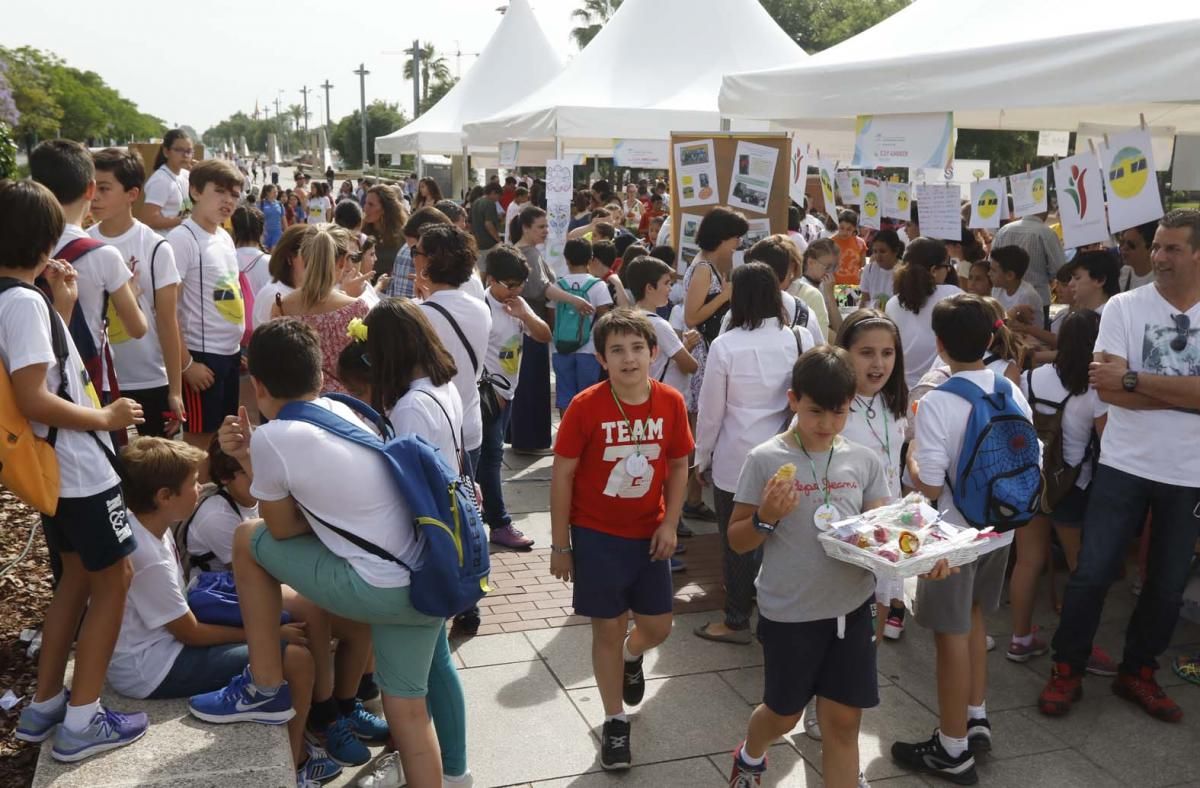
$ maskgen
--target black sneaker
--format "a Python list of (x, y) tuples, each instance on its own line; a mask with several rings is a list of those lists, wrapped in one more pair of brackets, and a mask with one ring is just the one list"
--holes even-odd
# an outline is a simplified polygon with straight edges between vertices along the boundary
[(371, 675), (364, 674), (360, 681), (359, 687), (356, 693), (356, 697), (362, 701), (369, 701), (379, 697), (380, 693), (376, 683)]
[(972, 785), (978, 782), (974, 758), (969, 749), (957, 758), (951, 757), (940, 744), (939, 733), (936, 729), (930, 740), (913, 744), (897, 742), (892, 745), (891, 752), (894, 761), (908, 769), (935, 775), (960, 785)]
[(460, 636), (473, 637), (477, 634), (481, 623), (480, 611), (478, 607), (471, 610), (456, 615), (453, 620), (452, 629), (452, 634)]
[(968, 743), (968, 748), (972, 754), (977, 754), (990, 752), (992, 747), (992, 733), (989, 721), (985, 718), (978, 719), (969, 719), (967, 733)]
[(623, 677), (623, 702), (629, 706), (636, 706), (642, 702), (645, 690), (645, 679), (642, 667), (644, 655), (639, 657), (634, 661), (625, 661)]
[(602, 734), (601, 767), (606, 770), (624, 770), (630, 768), (631, 764), (630, 735), (630, 722), (613, 719), (604, 723)]

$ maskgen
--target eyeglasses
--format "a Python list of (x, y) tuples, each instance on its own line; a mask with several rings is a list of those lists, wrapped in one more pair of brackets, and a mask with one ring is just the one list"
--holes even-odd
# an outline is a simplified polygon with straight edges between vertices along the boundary
[(195, 149), (191, 148), (187, 148), (183, 149), (173, 147), (169, 149), (172, 152), (184, 155), (189, 156), (193, 155)]
[(515, 290), (523, 289), (525, 285), (525, 281), (518, 282), (512, 281), (507, 282), (500, 282), (501, 285), (510, 291)]
[(414, 247), (411, 253), (412, 258), (421, 257), (428, 257), (428, 255), (422, 250), (418, 248)]
[(1171, 315), (1171, 317), (1175, 324), (1175, 330), (1177, 334), (1171, 341), (1169, 347), (1175, 352), (1181, 352), (1187, 347), (1189, 339), (1190, 319), (1186, 314)]

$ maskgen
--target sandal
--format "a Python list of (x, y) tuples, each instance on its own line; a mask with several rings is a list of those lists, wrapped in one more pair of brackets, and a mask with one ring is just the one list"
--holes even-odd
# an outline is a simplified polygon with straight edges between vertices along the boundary
[(752, 641), (751, 634), (749, 628), (742, 630), (731, 630), (727, 634), (719, 635), (711, 633), (708, 629), (709, 624), (704, 624), (694, 628), (694, 634), (703, 639), (715, 642), (739, 645), (750, 645)]
[(1190, 658), (1182, 655), (1177, 657), (1173, 660), (1172, 667), (1175, 674), (1186, 681), (1195, 684), (1200, 684), (1200, 656)]

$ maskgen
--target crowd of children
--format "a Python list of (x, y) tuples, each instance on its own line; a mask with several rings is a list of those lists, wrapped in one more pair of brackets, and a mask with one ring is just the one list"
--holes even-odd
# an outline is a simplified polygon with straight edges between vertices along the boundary
[[(600, 766), (617, 771), (635, 763), (630, 709), (645, 695), (644, 656), (672, 633), (673, 587), (688, 518), (715, 522), (722, 542), (723, 616), (694, 631), (705, 640), (763, 647), (764, 694), (733, 754), (730, 786), (759, 785), (771, 742), (798, 726), (821, 743), (826, 786), (865, 786), (857, 745), (863, 710), (879, 704), (875, 650), (904, 632), (907, 613), (935, 635), (939, 726), (929, 740), (891, 745), (898, 764), (964, 785), (976, 782), (975, 756), (992, 749), (984, 616), (999, 608), (1011, 555), (1012, 633), (1005, 655), (1019, 663), (1054, 650), (1052, 674), (1038, 701), (1044, 714), (1065, 714), (1080, 697), (1084, 672), (1114, 677), (1113, 690), (1163, 721), (1183, 718), (1153, 676), (1173, 630), (1200, 524), (1194, 512), (1200, 468), (1187, 442), (1200, 409), (1200, 213), (1175, 210), (1153, 228), (1132, 230), (1128, 275), (1110, 250), (1081, 250), (1054, 270), (1054, 321), (1022, 244), (946, 242), (920, 236), (916, 222), (866, 235), (849, 209), (829, 231), (795, 205), (787, 232), (741, 248), (750, 226), (741, 214), (718, 206), (700, 221), (690, 262), (659, 242), (664, 193), (631, 184), (621, 199), (600, 181), (562, 249), (562, 273), (545, 261), (546, 217), (526, 186), (489, 184), (466, 211), (424, 181), (412, 216), (391, 187), (347, 188), (335, 206), (324, 181), (281, 204), (271, 183), (248, 205), (242, 172), (220, 159), (191, 164), (188, 135), (172, 131), (148, 180), (139, 156), (55, 139), (31, 152), (31, 180), (0, 183), (0, 355), (16, 409), (57, 457), (58, 492), (42, 518), (58, 584), (44, 624), (36, 697), (22, 710), (17, 737), (34, 743), (54, 737), (53, 757), (72, 762), (137, 741), (147, 730), (147, 716), (102, 707), (103, 682), (129, 698), (185, 698), (198, 720), (287, 725), (298, 786), (308, 788), (370, 758), (365, 742), (392, 743), (362, 785), (470, 785), (464, 693), (449, 652), (447, 618), (466, 636), (479, 628), (480, 608), (431, 609), (426, 585), (438, 556), (420, 527), (430, 519), (392, 474), (424, 472), (400, 458), (427, 458), (469, 492), (459, 499), (500, 548), (531, 549), (505, 507), (504, 444), (550, 420), (550, 363), (560, 420), (552, 448), (550, 573), (573, 584), (575, 614), (591, 619), (592, 665), (603, 708)], [(992, 529), (976, 560), (954, 569), (939, 561), (907, 596), (903, 585), (827, 555), (817, 541), (820, 526), (897, 500), (917, 490), (953, 525)], [(1104, 597), (1148, 511), (1154, 515), (1142, 589), (1119, 664), (1093, 644)], [(1032, 626), (1033, 596), (1054, 535), (1072, 572), (1052, 646)], [(77, 650), (71, 690), (62, 681), (72, 641)], [(860, 288), (852, 306), (838, 301), (843, 286)], [(1185, 659), (1175, 669), (1191, 680), (1200, 670)], [(382, 718), (363, 705), (381, 694)]]

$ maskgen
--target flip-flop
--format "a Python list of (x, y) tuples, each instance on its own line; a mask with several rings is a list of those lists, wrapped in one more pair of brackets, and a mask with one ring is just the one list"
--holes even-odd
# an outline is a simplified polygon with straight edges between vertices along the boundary
[(739, 645), (750, 645), (752, 641), (750, 630), (748, 628), (744, 630), (731, 630), (728, 634), (722, 635), (717, 635), (713, 634), (708, 631), (708, 624), (702, 624), (694, 629), (694, 634), (703, 639), (715, 642)]

